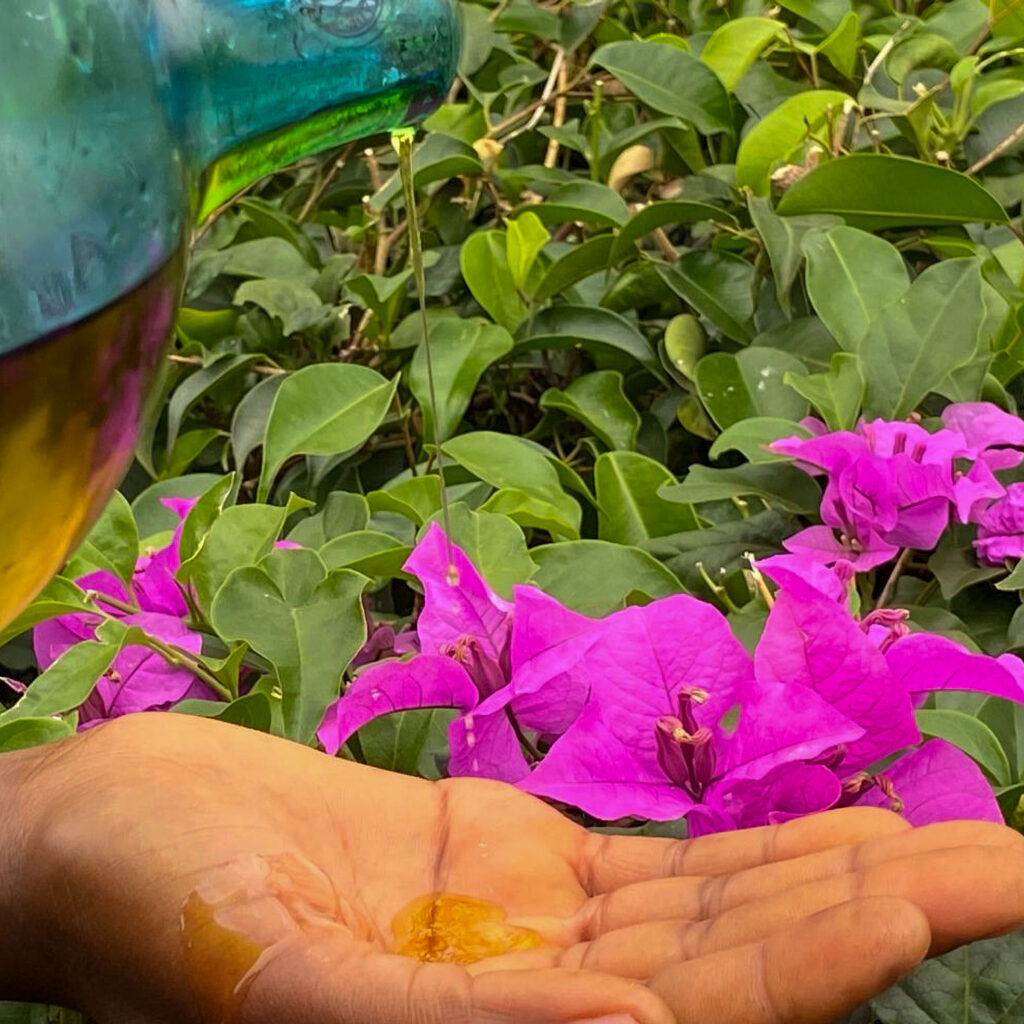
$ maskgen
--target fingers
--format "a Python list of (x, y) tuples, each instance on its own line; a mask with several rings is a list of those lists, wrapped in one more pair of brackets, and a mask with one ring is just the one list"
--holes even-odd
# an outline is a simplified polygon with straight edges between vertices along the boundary
[(932, 937), (931, 953), (941, 953), (956, 945), (1012, 930), (1024, 923), (1024, 855), (1019, 851), (993, 847), (965, 847), (888, 861), (862, 873), (848, 873), (816, 881), (741, 905), (717, 917), (698, 921), (670, 920), (635, 925), (611, 931), (566, 950), (559, 964), (645, 980), (672, 963), (694, 959), (761, 940), (831, 907), (868, 896), (895, 897), (914, 903), (925, 913)]
[(579, 913), (580, 937), (586, 939), (614, 929), (666, 918), (699, 920), (716, 916), (742, 904), (833, 876), (865, 871), (891, 860), (923, 854), (933, 851), (968, 846), (988, 847), (1018, 851), (1024, 850), (1024, 837), (1009, 829), (984, 822), (948, 822), (917, 829), (905, 829), (860, 842), (750, 868), (730, 876), (668, 878), (630, 885), (590, 900)]
[(423, 963), (410, 958), (382, 953), (342, 940), (334, 939), (284, 949), (258, 972), (248, 991), (238, 1024), (324, 1024), (365, 1024), (379, 1021), (388, 1024), (560, 1024), (607, 1019), (616, 1024), (677, 1024), (663, 1000), (638, 982), (589, 972), (553, 970), (500, 971), (472, 976), (455, 964)]
[(828, 1024), (885, 989), (918, 964), (927, 952), (930, 936), (926, 917), (913, 903), (893, 898), (869, 898), (847, 903), (803, 921), (762, 942), (736, 948), (662, 970), (652, 977), (649, 988), (664, 999), (682, 1024)]
[(850, 808), (802, 818), (780, 825), (719, 834), (686, 841), (653, 838), (589, 835), (584, 846), (580, 875), (591, 895), (612, 891), (626, 885), (655, 879), (695, 875), (701, 876), (729, 874), (763, 864), (787, 860), (835, 847), (858, 843), (868, 838), (907, 831), (910, 827), (899, 816), (877, 808)]

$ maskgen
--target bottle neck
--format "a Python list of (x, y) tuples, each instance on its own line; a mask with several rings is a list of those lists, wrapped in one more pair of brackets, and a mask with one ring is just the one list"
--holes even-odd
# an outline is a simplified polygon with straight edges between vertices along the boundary
[(303, 157), (348, 141), (412, 123), (440, 103), (456, 70), (459, 37), (453, 0), (152, 0), (151, 50), (159, 63), (168, 110), (202, 194), (197, 213), (201, 219), (251, 182)]

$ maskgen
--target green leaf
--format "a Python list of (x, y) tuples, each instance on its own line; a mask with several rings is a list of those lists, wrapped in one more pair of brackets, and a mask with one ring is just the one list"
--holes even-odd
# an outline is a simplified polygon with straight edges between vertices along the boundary
[(690, 314), (680, 314), (669, 321), (662, 341), (659, 346), (659, 352), (666, 367), (679, 384), (694, 380), (697, 363), (704, 354), (707, 346), (707, 337), (697, 317)]
[[(806, 438), (812, 435), (797, 422), (776, 417), (753, 417), (735, 423), (720, 434), (710, 448), (709, 455), (714, 460), (727, 451), (739, 451), (751, 463), (779, 462), (787, 457), (766, 450), (767, 445), (782, 438), (795, 436)], [(807, 379), (802, 377), (795, 377), (796, 381)]]
[(1019, 0), (987, 0), (992, 24), (992, 34), (997, 37), (1019, 38), (1024, 37), (1024, 10)]
[(705, 592), (705, 586), (698, 568), (699, 563), (712, 578), (748, 566), (747, 552), (760, 559), (778, 553), (783, 548), (783, 541), (799, 529), (798, 521), (773, 509), (749, 517), (703, 529), (687, 531), (661, 538), (652, 538), (641, 546), (661, 561), (694, 593)]
[(616, 371), (607, 370), (593, 372), (576, 378), (565, 389), (549, 388), (541, 395), (540, 408), (544, 410), (559, 410), (580, 421), (611, 450), (634, 450), (641, 417), (625, 394), (622, 375)]
[(785, 38), (785, 25), (773, 19), (760, 17), (740, 17), (726, 22), (713, 33), (701, 53), (701, 58), (716, 74), (727, 90), (732, 92), (760, 54), (776, 39)]
[(786, 384), (809, 401), (831, 431), (852, 430), (855, 426), (860, 414), (865, 392), (865, 383), (860, 368), (860, 360), (857, 355), (845, 352), (833, 354), (830, 371), (807, 375), (786, 373), (783, 379)]
[(180, 520), (176, 513), (162, 504), (164, 498), (184, 498), (197, 497), (223, 479), (222, 475), (210, 473), (194, 473), (179, 478), (158, 481), (148, 487), (132, 501), (132, 510), (141, 538), (147, 538), (166, 531), (174, 531)]
[(602, 183), (581, 179), (561, 185), (543, 202), (530, 208), (544, 224), (560, 224), (566, 222), (577, 222), (616, 227), (623, 225), (629, 218), (629, 211), (625, 202), (617, 192)]
[[(770, 191), (772, 170), (778, 165), (791, 162), (802, 149), (810, 134), (822, 127), (830, 117), (838, 117), (851, 97), (845, 93), (833, 90), (813, 90), (791, 96), (765, 116), (748, 131), (739, 147), (736, 163), (736, 186), (750, 188), (755, 195), (767, 196)], [(803, 213), (834, 212), (823, 210), (784, 210), (780, 204), (779, 213)]]
[(179, 582), (192, 585), (200, 608), (208, 610), (218, 589), (230, 573), (237, 568), (257, 562), (270, 551), (284, 524), (288, 510), (277, 506), (261, 505), (242, 505), (228, 508), (213, 522), (198, 553), (180, 568), (176, 576)]
[(814, 308), (840, 346), (848, 352), (856, 352), (870, 325), (882, 309), (901, 298), (909, 288), (910, 280), (904, 260), (899, 251), (887, 241), (855, 228), (842, 226), (821, 234), (813, 234), (805, 240), (804, 249), (807, 260), (807, 290)]
[(838, 219), (830, 216), (789, 217), (783, 218), (776, 215), (769, 199), (750, 195), (748, 204), (753, 224), (763, 240), (772, 267), (777, 298), (781, 307), (788, 317), (791, 313), (790, 290), (797, 279), (804, 256), (804, 246), (811, 237), (834, 227), (840, 223)]
[(616, 240), (614, 236), (609, 234), (602, 234), (590, 238), (578, 245), (574, 246), (564, 255), (551, 264), (540, 281), (534, 293), (534, 297), (537, 302), (543, 302), (560, 294), (581, 280), (608, 267), (610, 256)]
[(979, 565), (972, 549), (958, 536), (959, 530), (949, 530), (942, 537), (936, 549), (928, 561), (928, 567), (940, 584), (942, 596), (948, 601), (970, 586), (1000, 576), (1003, 572), (1003, 568)]
[[(463, 175), (475, 177), (481, 174), (482, 168), (479, 157), (471, 146), (459, 139), (441, 132), (430, 132), (420, 145), (416, 146), (412, 155), (412, 164), (414, 187), (420, 189), (431, 183)], [(375, 212), (381, 212), (402, 193), (400, 178), (396, 172), (370, 200), (369, 207)]]
[(596, 540), (581, 540), (545, 545), (532, 549), (531, 555), (538, 569), (531, 583), (577, 612), (596, 617), (603, 616), (625, 606), (630, 595), (639, 594), (656, 599), (684, 592), (679, 581), (662, 565), (644, 551), (636, 547)]
[(443, 446), (444, 452), (476, 477), (497, 488), (512, 488), (521, 490), (545, 506), (554, 520), (560, 524), (560, 533), (573, 539), (579, 535), (581, 512), (580, 505), (563, 490), (558, 474), (547, 457), (522, 438), (488, 431), (479, 431), (454, 437)]
[(883, 154), (855, 154), (824, 162), (792, 186), (781, 200), (777, 211), (782, 215), (829, 213), (840, 215), (850, 224), (869, 230), (885, 228), (982, 222), (1004, 223), (1008, 216), (994, 196), (975, 180), (955, 170), (905, 157)]
[(261, 235), (265, 237), (279, 237), (293, 245), (307, 263), (315, 267), (321, 266), (321, 261), (315, 244), (310, 236), (306, 234), (299, 223), (270, 202), (255, 196), (244, 196), (237, 201), (237, 206), (242, 209)]
[(263, 732), (271, 732), (273, 716), (270, 700), (266, 694), (260, 691), (254, 691), (230, 702), (190, 699), (182, 701), (170, 708), (172, 712), (217, 720)]
[(261, 501), (266, 500), (277, 474), (288, 459), (297, 454), (334, 455), (350, 451), (360, 446), (381, 423), (392, 401), (398, 382), (397, 377), (390, 382), (373, 370), (359, 365), (323, 363), (306, 367), (289, 376), (276, 392), (267, 425), (264, 443), (264, 459), (258, 494)]
[(173, 447), (160, 462), (159, 479), (170, 479), (179, 477), (213, 442), (227, 437), (227, 433), (215, 428), (200, 428), (184, 432), (178, 436)]
[[(464, 502), (457, 502), (450, 506), (448, 520), (452, 542), (463, 550), (474, 566), (490, 586), (503, 597), (512, 599), (514, 587), (529, 581), (534, 571), (534, 565), (529, 556), (523, 532), (517, 524), (504, 515), (472, 510)], [(436, 512), (431, 521), (443, 526), (443, 516)]]
[(827, 33), (833, 32), (839, 25), (850, 10), (850, 0), (780, 0), (780, 6), (791, 11)]
[(659, 493), (664, 499), (694, 504), (752, 495), (781, 510), (809, 514), (817, 512), (821, 502), (821, 491), (814, 479), (794, 466), (776, 463), (755, 465), (749, 464), (727, 469), (718, 469), (693, 464), (683, 482), (662, 489)]
[(590, 63), (601, 65), (616, 77), (643, 103), (659, 112), (691, 122), (704, 134), (731, 131), (732, 123), (728, 93), (714, 72), (697, 58), (671, 45), (642, 41), (621, 41), (604, 44), (595, 51)]
[(360, 494), (341, 491), (335, 491), (328, 495), (318, 512), (299, 522), (288, 534), (288, 539), (305, 547), (317, 549), (336, 537), (355, 531), (365, 529), (369, 521), (370, 512), (367, 500)]
[[(18, 719), (0, 724), (0, 753), (33, 747), (56, 741), (73, 735), (74, 729), (70, 723), (50, 717), (32, 717)], [(71, 1015), (55, 1017), (46, 1016), (18, 1018), (20, 1024), (50, 1024), (54, 1020), (65, 1021), (69, 1024), (80, 1019)], [(8, 1020), (3, 1015), (6, 1006), (0, 1004), (0, 1023)], [(41, 1007), (25, 1007), (38, 1011)]]
[(735, 255), (704, 250), (686, 253), (673, 267), (659, 266), (658, 271), (663, 281), (695, 310), (713, 323), (728, 338), (743, 343), (749, 343), (755, 334), (752, 321), (754, 309), (754, 268), (749, 262)]
[(621, 352), (633, 358), (659, 379), (664, 379), (664, 372), (649, 342), (626, 318), (610, 310), (592, 306), (559, 305), (544, 310), (525, 323), (516, 338), (515, 351), (520, 352), (542, 349), (556, 349), (580, 346), (588, 351), (603, 352)]
[(432, 473), (421, 476), (409, 478), (370, 493), (367, 497), (366, 502), (372, 512), (393, 512), (407, 518), (419, 528), (441, 507), (441, 477)]
[(384, 770), (428, 778), (438, 778), (435, 759), (448, 756), (448, 729), (457, 712), (452, 709), (436, 709), (419, 709), (383, 715), (373, 719), (358, 730), (357, 739), (365, 763)]
[(235, 408), (230, 427), (231, 446), (236, 468), (242, 471), (250, 454), (262, 445), (267, 423), (276, 393), (286, 378), (284, 373), (264, 378), (243, 396)]
[(633, 546), (651, 538), (697, 528), (697, 518), (692, 509), (681, 503), (665, 500), (659, 493), (661, 488), (676, 484), (676, 478), (659, 462), (638, 453), (617, 451), (602, 454), (597, 459), (594, 471), (598, 510), (598, 531), (600, 540)]
[(930, 710), (920, 709), (915, 714), (918, 727), (924, 735), (944, 739), (958, 747), (981, 765), (1001, 787), (1010, 785), (1012, 780), (1010, 765), (1006, 754), (992, 730), (976, 717), (954, 710)]
[(317, 293), (306, 284), (289, 279), (266, 278), (244, 282), (236, 291), (233, 300), (235, 305), (240, 306), (250, 303), (261, 308), (271, 317), (280, 320), (282, 332), (286, 336), (306, 330), (318, 324), (330, 310)]
[(361, 574), (342, 569), (326, 573), (315, 553), (301, 549), (272, 551), (259, 566), (247, 566), (233, 571), (218, 591), (211, 610), (211, 621), (218, 634), (229, 641), (243, 641), (274, 666), (283, 694), (282, 708), (287, 737), (308, 744), (319, 726), (326, 708), (339, 694), (342, 674), (367, 637), (361, 598), (367, 580)]
[(525, 289), (531, 271), (539, 255), (550, 239), (549, 232), (535, 212), (527, 210), (514, 219), (507, 220), (507, 261), (515, 286), (521, 290)]
[(261, 357), (254, 354), (240, 355), (229, 353), (223, 353), (204, 366), (191, 373), (175, 390), (168, 403), (167, 410), (168, 421), (166, 446), (168, 451), (172, 449), (185, 416), (193, 406), (235, 375), (247, 369)]
[(930, 266), (916, 279), (905, 297), (886, 307), (871, 325), (860, 346), (860, 365), (867, 385), (865, 411), (867, 416), (901, 420), (910, 415), (927, 395), (939, 386), (952, 371), (970, 361), (977, 347), (979, 330), (985, 314), (980, 267), (975, 259), (956, 259)]
[(805, 375), (806, 369), (796, 357), (776, 349), (756, 347), (743, 350), (735, 355), (723, 352), (712, 353), (702, 358), (696, 366), (695, 380), (701, 401), (721, 429), (755, 416), (768, 416), (797, 421), (807, 414), (807, 401), (786, 383), (786, 375)]
[(27, 608), (14, 620), (0, 630), (0, 647), (39, 623), (61, 615), (80, 612), (91, 612), (95, 609), (86, 601), (84, 593), (74, 582), (62, 576), (57, 576), (52, 579)]
[(223, 511), (234, 489), (236, 476), (233, 472), (217, 481), (201, 495), (184, 520), (178, 545), (179, 565), (184, 565), (191, 561), (201, 548), (213, 524)]
[[(436, 394), (440, 405), (438, 432), (442, 440), (454, 433), (469, 406), (483, 372), (493, 363), (509, 353), (513, 347), (513, 338), (504, 328), (479, 318), (452, 318), (440, 319), (431, 326), (429, 340)], [(430, 394), (426, 344), (417, 347), (409, 371), (409, 387), (424, 413), (423, 437), (434, 438), (434, 410)]]
[(1024, 931), (972, 944), (940, 957), (928, 960), (887, 992), (871, 1001), (871, 1008), (883, 1024), (984, 1024), (1011, 1024), (1018, 1018), (1024, 997)]
[(265, 237), (232, 246), (221, 253), (228, 258), (221, 272), (227, 275), (250, 278), (264, 278), (287, 279), (310, 285), (318, 278), (318, 270), (306, 260), (294, 246), (280, 237)]
[(0, 714), (0, 724), (27, 717), (39, 717), (57, 715), (79, 707), (89, 696), (100, 677), (106, 672), (121, 649), (121, 644), (90, 639), (69, 648), (31, 683), (25, 693), (15, 705)]
[(139, 555), (139, 537), (135, 519), (127, 499), (119, 492), (115, 492), (102, 514), (74, 555), (69, 566), (63, 571), (72, 578), (84, 575), (92, 569), (99, 569), (111, 572), (127, 584), (131, 582)]
[(639, 210), (618, 233), (611, 254), (612, 260), (617, 260), (627, 253), (634, 244), (644, 238), (656, 229), (670, 225), (682, 225), (708, 221), (730, 224), (737, 224), (733, 215), (719, 207), (703, 202), (676, 200), (653, 202)]
[(367, 576), (398, 576), (412, 549), (389, 534), (373, 530), (359, 530), (335, 538), (320, 548), (318, 553), (328, 570), (347, 568), (360, 572)]
[(485, 231), (472, 234), (462, 246), (460, 256), (461, 271), (467, 286), (475, 299), (499, 325), (513, 332), (526, 316), (527, 309), (519, 293), (514, 276), (508, 262), (506, 234), (499, 231)]
[(852, 79), (856, 76), (860, 39), (860, 19), (855, 11), (849, 11), (837, 27), (817, 48), (845, 78)]

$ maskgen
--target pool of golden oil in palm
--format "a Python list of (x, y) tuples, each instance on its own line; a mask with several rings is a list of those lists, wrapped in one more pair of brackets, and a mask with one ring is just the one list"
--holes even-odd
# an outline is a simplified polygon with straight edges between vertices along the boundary
[(130, 465), (145, 407), (146, 395), (159, 368), (173, 324), (181, 276), (182, 259), (176, 256), (154, 275), (100, 311), (0, 356), (0, 581), (0, 628), (14, 618), (63, 563), (81, 540)]

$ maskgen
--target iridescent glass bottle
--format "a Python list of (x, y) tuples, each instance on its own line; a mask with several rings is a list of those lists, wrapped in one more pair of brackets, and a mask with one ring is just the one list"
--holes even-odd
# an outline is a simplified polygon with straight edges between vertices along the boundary
[(21, 609), (82, 537), (130, 463), (147, 390), (164, 355), (180, 288), (188, 227), (254, 180), (309, 153), (413, 121), (439, 103), (455, 71), (458, 39), (453, 0), (3, 0), (0, 9), (0, 626)]

